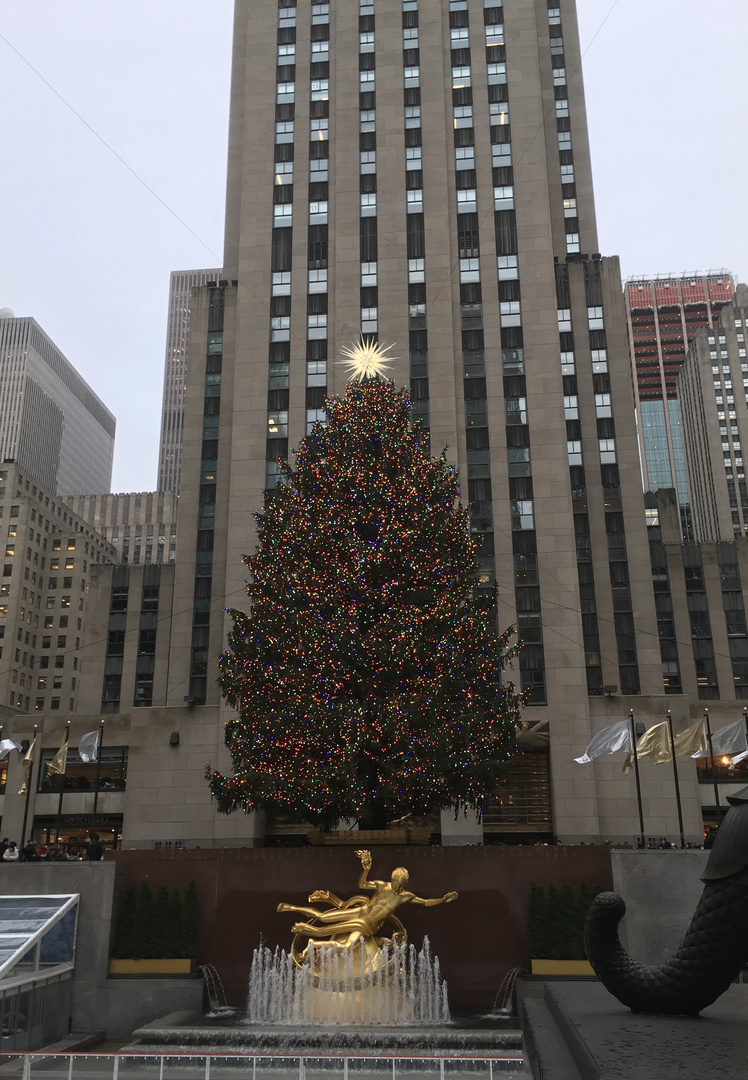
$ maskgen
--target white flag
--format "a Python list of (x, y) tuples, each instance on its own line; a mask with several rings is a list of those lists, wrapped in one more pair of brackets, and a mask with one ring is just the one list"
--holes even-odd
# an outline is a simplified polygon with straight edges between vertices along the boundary
[(573, 759), (578, 763), (582, 764), (590, 762), (600, 756), (623, 750), (631, 752), (633, 748), (631, 736), (631, 725), (628, 719), (616, 723), (598, 732), (591, 740), (584, 754), (580, 757)]
[(10, 739), (2, 739), (0, 742), (0, 761), (4, 760), (8, 757), (11, 750), (16, 749), (19, 753), (23, 750), (20, 744)]
[(729, 768), (733, 769), (732, 768), (748, 758), (748, 750), (746, 750), (731, 759), (730, 763)]
[(714, 732), (711, 741), (711, 749), (702, 749), (691, 755), (694, 758), (707, 758), (712, 756), (723, 755), (739, 754), (748, 750), (748, 741), (746, 735), (746, 723), (742, 716), (739, 720)]
[(86, 733), (82, 736), (79, 744), (78, 751), (79, 756), (83, 762), (87, 762), (96, 761), (98, 754), (100, 729)]

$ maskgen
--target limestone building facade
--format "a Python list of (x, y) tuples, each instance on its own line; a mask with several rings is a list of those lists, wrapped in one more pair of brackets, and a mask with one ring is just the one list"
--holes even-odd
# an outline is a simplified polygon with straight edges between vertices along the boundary
[(91, 577), (97, 567), (114, 560), (114, 549), (83, 519), (70, 511), (62, 499), (50, 493), (18, 466), (6, 463), (0, 469), (0, 524), (3, 559), (0, 589), (0, 703), (12, 712), (40, 714), (46, 711), (76, 712), (83, 679), (82, 650)]
[(687, 470), (692, 491), (694, 534), (697, 541), (713, 542), (748, 536), (748, 494), (743, 454), (743, 443), (748, 437), (748, 356), (746, 352), (746, 321), (748, 317), (748, 286), (737, 285), (733, 301), (722, 310), (714, 326), (697, 331), (678, 379), (677, 386), (683, 418)]
[(168, 324), (164, 376), (158, 474), (158, 491), (178, 494), (179, 486), (184, 409), (184, 399), (187, 375), (186, 365), (190, 318), (190, 294), (193, 287), (202, 286), (211, 281), (217, 282), (222, 278), (221, 270), (203, 270), (173, 271), (170, 276)]
[(482, 537), (483, 580), (499, 584), (501, 625), (517, 624), (525, 646), (516, 676), (528, 693), (532, 725), (550, 724), (545, 782), (554, 832), (568, 838), (623, 833), (623, 801), (597, 788), (604, 764), (585, 774), (571, 760), (610, 710), (657, 710), (665, 699), (639, 470), (619, 263), (599, 256), (574, 4), (525, 0), (423, 4), (393, 0), (341, 5), (268, 1), (236, 6), (224, 281), (193, 292), (175, 600), (193, 619), (174, 624), (172, 677), (195, 700), (218, 706), (218, 690), (208, 673), (226, 638), (225, 606), (246, 604), (241, 557), (253, 542), (253, 514), (277, 482), (277, 457), (286, 457), (322, 413), (324, 398), (345, 388), (339, 350), (362, 334), (396, 343), (395, 383), (410, 385), (415, 408), (437, 452), (447, 445), (472, 508), (472, 529)]
[(90, 523), (114, 548), (120, 562), (134, 564), (169, 563), (174, 561), (176, 554), (176, 523), (178, 500), (176, 493), (171, 491), (112, 493), (88, 495), (63, 496), (63, 500), (81, 517)]

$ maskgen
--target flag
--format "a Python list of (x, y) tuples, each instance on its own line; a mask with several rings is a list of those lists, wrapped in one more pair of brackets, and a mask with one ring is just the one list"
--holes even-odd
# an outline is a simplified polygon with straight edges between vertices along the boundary
[[(671, 752), (668, 722), (664, 721), (646, 730), (636, 743), (636, 753), (638, 758), (648, 756), (657, 765), (671, 760)], [(634, 756), (632, 751), (626, 757), (623, 769), (624, 773), (630, 772), (634, 764)]]
[(582, 764), (590, 762), (600, 756), (614, 753), (621, 750), (632, 751), (631, 727), (630, 722), (627, 718), (603, 729), (592, 738), (584, 754), (580, 757), (573, 759), (578, 763)]
[(729, 768), (733, 769), (732, 768), (748, 758), (748, 750), (746, 750), (731, 759), (730, 763)]
[(51, 761), (46, 764), (46, 776), (59, 775), (64, 776), (66, 769), (68, 745), (68, 736)]
[(89, 762), (97, 760), (99, 749), (99, 741), (100, 729), (86, 733), (81, 737), (78, 749), (79, 756), (83, 762)]
[(9, 739), (2, 739), (0, 742), (0, 761), (6, 759), (9, 755), (11, 750), (15, 749), (20, 753), (22, 749), (21, 745), (13, 740)]
[(699, 752), (706, 747), (707, 741), (705, 725), (703, 719), (699, 721), (679, 734), (674, 736), (675, 752), (676, 757), (688, 755), (693, 755), (694, 751)]
[(746, 735), (746, 724), (742, 716), (739, 720), (712, 733), (711, 744), (711, 752), (706, 741), (703, 748), (692, 754), (693, 758), (706, 758), (711, 756), (722, 755), (740, 754), (748, 750), (748, 741)]
[(36, 736), (35, 736), (22, 760), (24, 772), (24, 780), (18, 794), (22, 795), (26, 793), (31, 771), (33, 765), (35, 750)]

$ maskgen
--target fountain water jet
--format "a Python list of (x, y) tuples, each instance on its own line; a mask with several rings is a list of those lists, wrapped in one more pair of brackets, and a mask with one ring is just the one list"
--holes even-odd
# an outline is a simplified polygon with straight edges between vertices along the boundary
[(290, 954), (277, 947), (274, 952), (262, 945), (255, 950), (250, 971), (247, 1018), (250, 1023), (294, 1026), (317, 1025), (384, 1026), (403, 1025), (436, 1026), (450, 1022), (446, 983), (441, 977), (438, 958), (433, 957), (426, 937), (420, 951), (404, 942), (385, 944), (372, 954), (355, 945), (343, 950), (321, 950), (317, 961), (307, 960), (299, 968)]

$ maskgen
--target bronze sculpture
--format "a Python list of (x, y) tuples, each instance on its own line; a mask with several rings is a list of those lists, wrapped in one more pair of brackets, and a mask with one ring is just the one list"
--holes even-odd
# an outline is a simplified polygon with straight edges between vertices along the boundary
[(619, 941), (617, 927), (626, 910), (624, 900), (615, 893), (600, 893), (593, 902), (585, 924), (585, 946), (588, 958), (599, 979), (615, 997), (634, 1012), (696, 1016), (725, 992), (748, 960), (748, 787), (727, 799), (731, 806), (718, 832), (702, 877), (705, 887), (681, 947), (668, 962), (660, 966), (640, 964), (625, 952)]
[[(399, 867), (393, 871), (389, 882), (378, 880), (369, 881), (368, 874), (373, 862), (370, 851), (356, 850), (362, 866), (357, 888), (374, 892), (370, 897), (356, 895), (344, 902), (327, 890), (317, 890), (309, 896), (309, 902), (327, 902), (331, 907), (322, 910), (310, 907), (279, 903), (278, 912), (293, 912), (306, 916), (309, 921), (295, 923), (292, 928), (294, 939), (292, 954), (296, 965), (300, 967), (307, 959), (313, 962), (315, 951), (327, 948), (343, 950), (359, 944), (371, 958), (382, 947), (393, 944), (404, 944), (407, 939), (405, 929), (395, 913), (403, 904), (414, 904), (429, 907), (452, 902), (459, 895), (455, 892), (447, 892), (440, 898), (424, 899), (405, 889), (410, 876), (405, 868)], [(379, 934), (387, 925), (391, 928), (389, 937)], [(303, 937), (308, 939), (307, 945), (302, 949), (298, 940)]]

